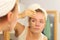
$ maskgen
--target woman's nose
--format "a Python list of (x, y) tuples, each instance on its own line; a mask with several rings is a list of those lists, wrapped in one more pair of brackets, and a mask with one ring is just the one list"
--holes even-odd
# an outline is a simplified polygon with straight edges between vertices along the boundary
[(39, 22), (36, 22), (36, 26), (39, 27)]

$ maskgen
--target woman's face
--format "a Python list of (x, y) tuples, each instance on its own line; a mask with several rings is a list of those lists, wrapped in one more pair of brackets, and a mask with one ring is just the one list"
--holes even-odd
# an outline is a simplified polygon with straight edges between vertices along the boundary
[(42, 32), (45, 26), (45, 21), (46, 23), (45, 16), (43, 13), (39, 12), (36, 13), (36, 14), (32, 16), (29, 22), (29, 24), (31, 32), (35, 33), (39, 33)]

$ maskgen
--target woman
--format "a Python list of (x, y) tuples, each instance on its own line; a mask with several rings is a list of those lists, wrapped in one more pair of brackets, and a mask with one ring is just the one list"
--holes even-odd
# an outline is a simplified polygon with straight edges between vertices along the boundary
[(2, 39), (6, 40), (10, 40), (10, 36), (9, 32), (13, 30), (17, 22), (18, 14), (18, 0), (0, 0), (0, 33), (2, 31), (3, 32), (3, 36), (4, 38)]
[[(15, 34), (18, 38), (18, 40), (47, 40), (47, 37), (46, 36), (42, 34), (43, 29), (45, 28), (47, 17), (46, 11), (41, 8), (38, 4), (35, 4), (31, 5), (28, 9), (30, 10), (25, 10), (22, 15), (25, 14), (24, 16), (28, 16), (29, 17), (28, 21), (29, 25), (30, 26), (26, 27), (23, 25), (18, 23), (15, 29)], [(36, 12), (33, 12), (34, 11)]]
[(17, 0), (0, 0), (0, 31), (5, 31), (6, 30), (10, 31), (13, 30), (16, 24), (18, 16), (18, 4)]

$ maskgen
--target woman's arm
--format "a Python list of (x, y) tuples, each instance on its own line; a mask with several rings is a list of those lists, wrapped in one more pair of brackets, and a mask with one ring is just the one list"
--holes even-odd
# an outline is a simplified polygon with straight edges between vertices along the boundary
[(25, 26), (19, 23), (17, 23), (14, 30), (15, 30), (15, 36), (18, 37), (23, 31), (25, 27)]

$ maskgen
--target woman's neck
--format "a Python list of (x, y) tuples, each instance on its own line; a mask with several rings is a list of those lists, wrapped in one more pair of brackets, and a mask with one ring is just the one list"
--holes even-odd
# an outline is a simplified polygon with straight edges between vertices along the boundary
[(42, 33), (34, 33), (29, 30), (28, 34), (30, 38), (39, 39), (41, 34)]

